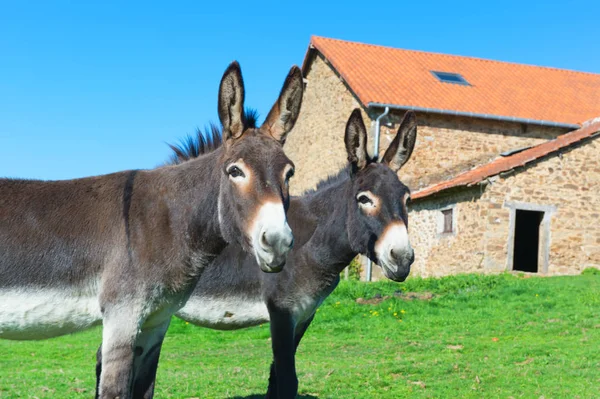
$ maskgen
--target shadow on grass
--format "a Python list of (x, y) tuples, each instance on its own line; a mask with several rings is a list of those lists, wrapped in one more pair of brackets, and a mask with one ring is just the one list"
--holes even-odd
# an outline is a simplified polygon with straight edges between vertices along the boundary
[[(231, 397), (227, 399), (264, 399), (265, 395), (263, 394), (252, 394), (254, 395), (245, 396), (241, 396)], [(316, 396), (310, 395), (300, 395), (295, 398), (299, 399), (320, 399)]]

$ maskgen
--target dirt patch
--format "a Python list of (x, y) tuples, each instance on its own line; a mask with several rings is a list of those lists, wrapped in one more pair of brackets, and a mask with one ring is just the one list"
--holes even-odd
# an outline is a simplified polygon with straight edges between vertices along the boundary
[[(394, 297), (409, 301), (414, 300), (431, 300), (434, 296), (434, 294), (430, 292), (406, 292), (396, 291), (393, 296)], [(385, 296), (378, 294), (372, 298), (368, 299), (362, 298), (357, 298), (356, 303), (364, 305), (376, 305), (392, 297), (387, 295)]]
[(434, 296), (434, 294), (430, 292), (408, 292), (404, 293), (400, 292), (398, 292), (394, 294), (394, 296), (406, 300), (431, 300)]
[(375, 297), (370, 299), (358, 298), (356, 299), (356, 303), (366, 305), (375, 305), (380, 303), (390, 298), (390, 296), (386, 296), (380, 297), (382, 296), (378, 297)]
[(426, 384), (422, 381), (407, 381), (411, 384), (417, 385), (418, 386), (422, 388), (423, 389), (427, 388), (426, 387)]
[(516, 362), (515, 365), (522, 366), (532, 363), (535, 360), (532, 358), (527, 358), (527, 359), (521, 362)]

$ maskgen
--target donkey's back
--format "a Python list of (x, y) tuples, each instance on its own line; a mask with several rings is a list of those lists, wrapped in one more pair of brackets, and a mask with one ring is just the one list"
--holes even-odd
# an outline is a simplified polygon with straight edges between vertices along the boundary
[(103, 267), (126, 254), (124, 218), (128, 196), (128, 181), (134, 171), (88, 178), (60, 181), (45, 181), (0, 179), (0, 338), (17, 339), (37, 339), (46, 338), (88, 328), (100, 322), (101, 316), (98, 298), (98, 288)]

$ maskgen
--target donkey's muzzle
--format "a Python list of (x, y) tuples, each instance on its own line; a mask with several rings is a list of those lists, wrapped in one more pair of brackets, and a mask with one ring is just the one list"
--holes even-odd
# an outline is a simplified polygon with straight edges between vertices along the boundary
[(414, 260), (414, 252), (409, 241), (408, 232), (404, 223), (396, 221), (391, 223), (384, 230), (382, 235), (375, 244), (375, 250), (378, 261), (378, 263), (382, 268), (386, 277), (394, 281), (401, 282), (405, 280), (410, 272), (410, 268)]
[(388, 259), (388, 263), (382, 265), (386, 277), (395, 282), (401, 282), (405, 281), (409, 274), (411, 269), (411, 266), (414, 262), (414, 252), (411, 248), (407, 250), (403, 249), (401, 250), (390, 250), (390, 256)]
[(259, 247), (260, 246), (259, 252), (261, 252), (263, 257), (264, 263), (259, 263), (261, 268), (264, 272), (273, 273), (280, 272), (283, 268), (287, 260), (287, 256), (293, 245), (293, 234), (286, 222), (284, 231), (262, 231)]
[(270, 273), (281, 271), (287, 259), (287, 256), (293, 244), (293, 234), (287, 222), (284, 208), (282, 203), (272, 202), (267, 202), (261, 206), (254, 224), (253, 239), (253, 244), (254, 254), (257, 262), (262, 271)]

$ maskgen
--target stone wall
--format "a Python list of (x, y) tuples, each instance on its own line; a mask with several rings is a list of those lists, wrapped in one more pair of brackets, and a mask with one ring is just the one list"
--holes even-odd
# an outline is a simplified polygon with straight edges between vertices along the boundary
[[(313, 62), (305, 73), (308, 83), (306, 84), (301, 112), (293, 131), (289, 135), (285, 147), (286, 153), (296, 166), (296, 172), (290, 184), (290, 190), (292, 194), (297, 195), (310, 188), (314, 188), (320, 180), (337, 173), (340, 169), (346, 165), (347, 159), (344, 142), (344, 134), (347, 121), (353, 109), (361, 106), (359, 102), (352, 96), (343, 82), (326, 63), (321, 56), (316, 56)], [(363, 115), (368, 126), (367, 114)]]
[(527, 168), (521, 172), (499, 179), (489, 187), (489, 198), (502, 206), (494, 209), (494, 223), (488, 230), (488, 250), (489, 255), (488, 268), (500, 271), (506, 264), (506, 252), (500, 251), (507, 247), (506, 238), (509, 234), (510, 214), (507, 204), (512, 202), (554, 207), (556, 211), (550, 216), (549, 225), (550, 233), (548, 274), (570, 274), (577, 273), (587, 267), (600, 267), (600, 141), (596, 139), (589, 139), (585, 143)]
[[(440, 276), (459, 273), (474, 272), (483, 272), (485, 248), (484, 235), (486, 223), (487, 205), (481, 199), (480, 187), (474, 187), (435, 199), (415, 202), (411, 205), (409, 215), (409, 235), (411, 244), (415, 252), (415, 262), (412, 268), (411, 275), (426, 276)], [(442, 210), (453, 208), (453, 221), (454, 229), (453, 233), (442, 233), (443, 219)]]
[[(562, 152), (561, 156), (555, 155), (519, 169), (511, 174), (490, 179), (491, 183), (427, 198), (413, 203), (409, 216), (410, 226), (409, 233), (416, 255), (414, 274), (425, 276), (453, 274), (459, 272), (499, 272), (510, 268), (513, 224), (510, 207), (516, 207), (547, 210), (549, 236), (546, 243), (540, 242), (541, 251), (547, 246), (548, 256), (547, 275), (577, 274), (587, 267), (600, 267), (600, 152), (600, 139), (589, 139), (583, 143)], [(456, 218), (455, 235), (439, 235), (439, 221), (441, 210), (450, 206), (455, 206)], [(540, 272), (543, 265), (540, 261)]]
[[(529, 147), (557, 137), (570, 130), (560, 128), (539, 126), (455, 116), (417, 113), (418, 137), (412, 157), (400, 174), (404, 182), (414, 191), (451, 178), (460, 173), (489, 162), (497, 157), (500, 153)], [(391, 128), (383, 127), (380, 145), (382, 150), (386, 149), (397, 133), (398, 123)], [(393, 121), (398, 121), (402, 113), (392, 115)]]

